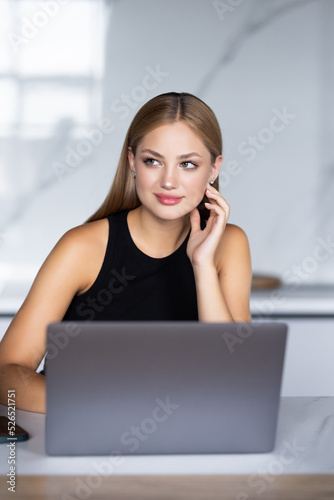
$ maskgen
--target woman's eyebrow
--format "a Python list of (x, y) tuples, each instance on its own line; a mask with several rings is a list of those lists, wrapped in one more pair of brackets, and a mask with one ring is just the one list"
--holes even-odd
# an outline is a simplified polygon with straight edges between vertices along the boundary
[(200, 157), (198, 158), (203, 158), (199, 154), (195, 152), (191, 152), (191, 153), (181, 155), (177, 157), (177, 159), (181, 159), (180, 160), (189, 158), (195, 156)]
[(140, 152), (143, 153), (147, 153), (145, 152), (152, 154), (152, 155), (162, 159), (164, 159), (164, 156), (157, 152), (153, 150), (149, 149), (144, 149)]
[[(191, 157), (196, 156), (200, 158), (203, 158), (196, 152), (192, 152), (190, 153), (184, 154), (177, 156), (177, 159), (180, 160), (187, 159)], [(153, 150), (149, 149), (144, 149), (140, 152), (145, 153), (149, 153), (159, 158), (164, 159), (164, 156), (157, 152)]]

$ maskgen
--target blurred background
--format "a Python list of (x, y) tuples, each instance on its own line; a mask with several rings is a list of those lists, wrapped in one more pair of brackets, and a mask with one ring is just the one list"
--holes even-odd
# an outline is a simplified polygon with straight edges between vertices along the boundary
[(19, 308), (45, 258), (65, 231), (84, 222), (102, 202), (112, 182), (126, 131), (134, 115), (147, 100), (163, 92), (184, 91), (197, 95), (214, 110), (221, 126), (224, 143), (224, 160), (220, 178), (220, 191), (231, 206), (230, 221), (246, 230), (250, 243), (254, 276), (273, 276), (279, 280), (281, 294), (254, 289), (252, 293), (252, 311), (256, 314), (299, 314), (329, 314), (334, 312), (334, 140), (334, 56), (334, 2), (330, 0), (99, 0), (0, 0), (0, 315), (11, 316)]

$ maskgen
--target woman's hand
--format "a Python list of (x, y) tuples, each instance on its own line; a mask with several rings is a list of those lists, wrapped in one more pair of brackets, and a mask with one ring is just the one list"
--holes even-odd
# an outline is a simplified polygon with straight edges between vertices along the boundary
[(214, 261), (215, 253), (225, 229), (230, 211), (230, 207), (226, 201), (216, 189), (208, 183), (205, 195), (210, 199), (210, 203), (205, 203), (206, 208), (210, 210), (210, 216), (206, 223), (205, 229), (201, 230), (200, 223), (200, 214), (196, 207), (190, 214), (191, 231), (187, 246), (187, 254), (193, 266), (214, 266)]

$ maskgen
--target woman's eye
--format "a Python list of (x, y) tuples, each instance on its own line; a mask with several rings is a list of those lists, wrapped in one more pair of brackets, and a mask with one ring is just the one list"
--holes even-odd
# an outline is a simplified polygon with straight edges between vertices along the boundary
[(154, 166), (159, 163), (158, 161), (152, 158), (146, 158), (142, 161), (147, 165), (152, 166)]
[[(144, 164), (148, 165), (149, 166), (157, 166), (161, 163), (159, 161), (153, 158), (146, 158), (144, 159), (143, 160)], [(198, 167), (198, 166), (196, 163), (188, 161), (185, 161), (180, 164), (181, 167), (187, 169), (194, 169)]]
[(195, 163), (187, 161), (180, 163), (181, 166), (187, 169), (194, 169), (198, 167), (199, 166)]

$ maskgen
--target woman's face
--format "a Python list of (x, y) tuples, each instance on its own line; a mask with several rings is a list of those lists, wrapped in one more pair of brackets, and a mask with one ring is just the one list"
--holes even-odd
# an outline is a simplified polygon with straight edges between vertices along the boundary
[(193, 132), (184, 122), (179, 121), (172, 124), (163, 125), (146, 134), (138, 146), (135, 157), (129, 147), (129, 159), (131, 171), (136, 172), (135, 184), (138, 196), (142, 204), (156, 215), (164, 219), (176, 219), (189, 213), (200, 203), (205, 193), (206, 184), (218, 176), (223, 156), (218, 156), (214, 164), (211, 163), (211, 157), (210, 153), (198, 135)]

